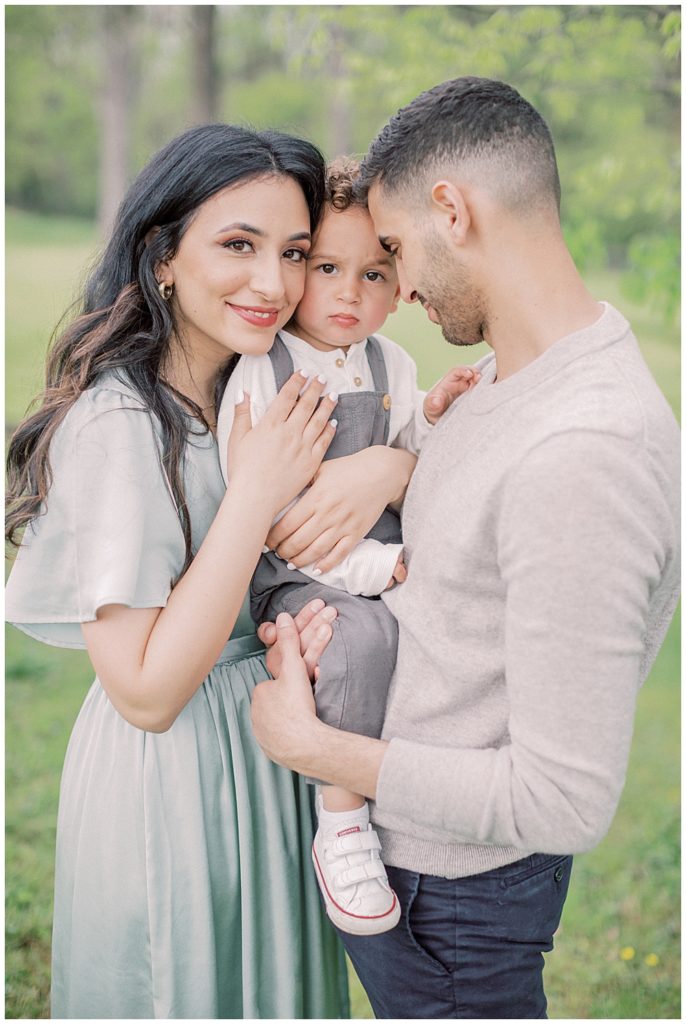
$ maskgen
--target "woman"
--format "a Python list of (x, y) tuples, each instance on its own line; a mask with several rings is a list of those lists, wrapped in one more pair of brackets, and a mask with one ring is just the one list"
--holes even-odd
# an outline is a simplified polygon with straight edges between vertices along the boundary
[[(308, 866), (313, 821), (306, 787), (293, 775), (270, 764), (254, 742), (249, 721), (250, 693), (265, 673), (262, 650), (242, 601), (274, 515), (312, 479), (336, 429), (328, 421), (336, 402), (319, 382), (293, 375), (262, 422), (250, 430), (249, 397), (242, 401), (230, 445), (232, 484), (224, 494), (214, 433), (215, 408), (238, 353), (267, 351), (302, 295), (306, 254), (323, 196), (323, 160), (313, 145), (281, 134), (214, 125), (190, 130), (163, 149), (141, 173), (122, 203), (110, 242), (86, 285), (82, 313), (59, 338), (48, 359), (47, 386), (39, 409), (19, 427), (9, 447), (8, 538), (26, 529), (7, 590), (7, 619), (48, 644), (87, 648), (97, 676), (76, 722), (65, 761), (58, 819), (52, 1001), (53, 1017), (127, 1018), (332, 1017), (347, 1013), (344, 964), (322, 913)], [(335, 612), (317, 603), (298, 617), (302, 648), (312, 674)], [(368, 522), (350, 527), (352, 506), (370, 499), (346, 479), (347, 506), (316, 529), (340, 548), (367, 532)], [(406, 481), (407, 464), (383, 454), (374, 478), (374, 517)], [(343, 466), (328, 470), (320, 488), (326, 510), (335, 474), (351, 473)]]

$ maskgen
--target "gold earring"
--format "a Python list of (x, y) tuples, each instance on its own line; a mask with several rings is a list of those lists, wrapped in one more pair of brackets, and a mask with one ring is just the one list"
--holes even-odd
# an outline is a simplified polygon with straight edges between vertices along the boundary
[(173, 293), (173, 284), (163, 282), (159, 282), (158, 289), (160, 294), (164, 301), (168, 301), (171, 297)]

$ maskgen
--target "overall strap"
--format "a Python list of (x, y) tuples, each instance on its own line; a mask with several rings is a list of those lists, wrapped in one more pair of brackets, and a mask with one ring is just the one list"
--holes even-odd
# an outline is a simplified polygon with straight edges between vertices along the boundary
[(285, 344), (277, 332), (274, 343), (268, 354), (271, 362), (274, 373), (277, 392), (280, 391), (283, 386), (292, 375), (294, 371), (294, 366), (292, 357)]
[(385, 394), (388, 392), (388, 379), (386, 366), (381, 346), (378, 340), (374, 335), (367, 338), (367, 343), (365, 351), (372, 375), (374, 387), (375, 391)]
[(375, 392), (382, 396), (380, 400), (381, 404), (380, 412), (382, 417), (382, 435), (380, 439), (381, 443), (387, 444), (390, 431), (390, 419), (391, 397), (388, 391), (388, 379), (387, 370), (380, 342), (375, 336), (368, 336), (365, 352), (372, 375)]

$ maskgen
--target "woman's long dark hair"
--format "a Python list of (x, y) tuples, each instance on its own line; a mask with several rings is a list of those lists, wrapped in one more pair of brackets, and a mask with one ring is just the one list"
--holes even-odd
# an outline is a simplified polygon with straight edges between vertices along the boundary
[[(86, 283), (77, 318), (55, 337), (47, 357), (45, 389), (38, 398), (39, 408), (19, 425), (9, 443), (6, 539), (16, 546), (18, 531), (44, 510), (51, 479), (49, 447), (56, 430), (80, 395), (105, 371), (118, 370), (162, 426), (162, 460), (174, 496), (186, 543), (185, 571), (191, 560), (191, 530), (183, 483), (183, 458), (189, 432), (189, 417), (159, 376), (174, 333), (173, 304), (161, 299), (154, 270), (160, 262), (173, 258), (193, 214), (203, 202), (225, 187), (272, 174), (292, 177), (303, 190), (314, 231), (321, 215), (324, 193), (324, 160), (318, 149), (308, 142), (274, 131), (257, 131), (231, 125), (213, 124), (192, 128), (173, 140), (153, 158), (133, 183), (120, 206), (109, 243)], [(217, 376), (214, 399), (218, 404), (237, 357), (230, 358)], [(202, 411), (189, 401), (193, 414), (202, 418)]]

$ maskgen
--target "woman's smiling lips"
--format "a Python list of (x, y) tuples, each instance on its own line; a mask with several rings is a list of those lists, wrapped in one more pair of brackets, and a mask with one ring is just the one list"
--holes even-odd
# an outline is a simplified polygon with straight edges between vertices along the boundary
[(280, 310), (270, 308), (266, 309), (257, 307), (249, 307), (239, 306), (232, 303), (227, 303), (232, 310), (244, 320), (253, 325), (261, 327), (273, 327), (277, 321)]
[(337, 314), (329, 317), (329, 319), (338, 325), (344, 327), (349, 327), (358, 324), (360, 319), (353, 315)]

